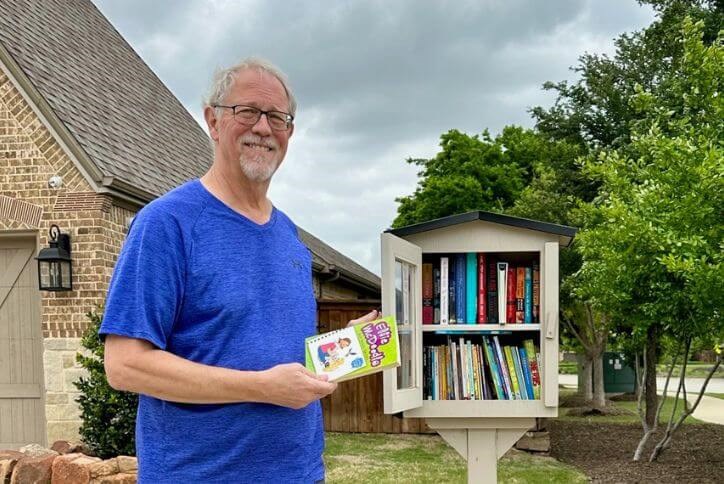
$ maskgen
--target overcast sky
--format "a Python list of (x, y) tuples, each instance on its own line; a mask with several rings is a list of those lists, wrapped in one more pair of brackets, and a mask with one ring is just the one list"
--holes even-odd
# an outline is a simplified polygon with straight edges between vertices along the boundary
[(454, 128), (474, 135), (487, 128), (495, 135), (507, 124), (533, 126), (527, 110), (536, 105), (549, 106), (553, 98), (540, 87), (546, 81), (576, 78), (569, 69), (584, 52), (613, 53), (613, 39), (622, 32), (641, 29), (653, 20), (653, 11), (631, 0), (547, 0), (367, 1), (157, 0), (93, 0), (98, 7), (198, 121), (202, 121), (200, 105), (214, 69), (227, 66), (247, 56), (264, 56), (288, 74), (299, 105), (295, 130), (286, 159), (272, 181), (270, 197), (276, 206), (286, 212), (298, 225), (379, 275), (379, 234), (390, 226), (398, 208), (394, 198), (414, 192), (417, 170), (403, 161), (407, 158), (430, 158), (437, 153), (440, 134)]

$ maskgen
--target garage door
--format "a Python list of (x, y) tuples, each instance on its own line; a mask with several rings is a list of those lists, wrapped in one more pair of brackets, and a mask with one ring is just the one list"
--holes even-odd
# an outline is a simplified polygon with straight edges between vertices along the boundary
[(34, 259), (35, 251), (35, 238), (10, 237), (0, 234), (0, 448), (16, 448), (31, 443), (45, 444), (45, 416), (42, 396), (43, 384), (42, 351), (42, 335), (40, 325), (40, 308), (37, 281), (37, 267)]

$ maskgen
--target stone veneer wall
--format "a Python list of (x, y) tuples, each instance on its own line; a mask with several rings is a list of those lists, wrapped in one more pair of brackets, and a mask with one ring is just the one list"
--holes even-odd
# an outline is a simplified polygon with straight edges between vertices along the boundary
[[(54, 223), (71, 236), (73, 267), (73, 292), (41, 293), (41, 320), (43, 339), (45, 388), (47, 392), (46, 407), (48, 441), (76, 438), (80, 422), (75, 401), (76, 390), (72, 383), (83, 371), (75, 365), (75, 353), (80, 347), (80, 339), (89, 324), (86, 314), (103, 304), (114, 265), (126, 232), (127, 221), (135, 212), (115, 205), (109, 196), (96, 193), (4, 72), (0, 69), (0, 230), (29, 230), (38, 232), (40, 248), (47, 246), (49, 226)], [(48, 188), (48, 180), (55, 175), (62, 176), (63, 184), (59, 189)]]

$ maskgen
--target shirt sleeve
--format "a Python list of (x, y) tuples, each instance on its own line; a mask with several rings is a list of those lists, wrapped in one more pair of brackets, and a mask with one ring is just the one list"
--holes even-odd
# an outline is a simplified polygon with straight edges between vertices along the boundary
[(186, 257), (183, 242), (183, 235), (177, 219), (169, 213), (151, 204), (142, 209), (133, 220), (113, 273), (107, 297), (103, 320), (99, 331), (101, 338), (113, 334), (147, 340), (160, 349), (166, 349), (170, 334), (182, 303), (185, 280)]

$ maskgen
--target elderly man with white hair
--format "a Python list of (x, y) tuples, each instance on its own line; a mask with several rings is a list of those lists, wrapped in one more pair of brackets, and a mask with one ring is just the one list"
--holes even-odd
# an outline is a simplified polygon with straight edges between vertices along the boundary
[[(105, 339), (105, 366), (110, 384), (116, 389), (140, 393), (136, 437), (140, 482), (251, 482), (312, 483), (324, 480), (322, 454), (324, 443), (320, 399), (336, 390), (336, 384), (304, 368), (304, 339), (316, 332), (316, 302), (313, 294), (310, 251), (300, 242), (295, 224), (266, 197), (271, 180), (284, 158), (293, 132), (296, 103), (284, 74), (264, 60), (250, 59), (217, 73), (203, 110), (214, 149), (214, 162), (206, 174), (175, 189), (145, 206), (133, 221), (113, 274), (100, 333)], [(376, 318), (375, 311), (354, 322)]]

